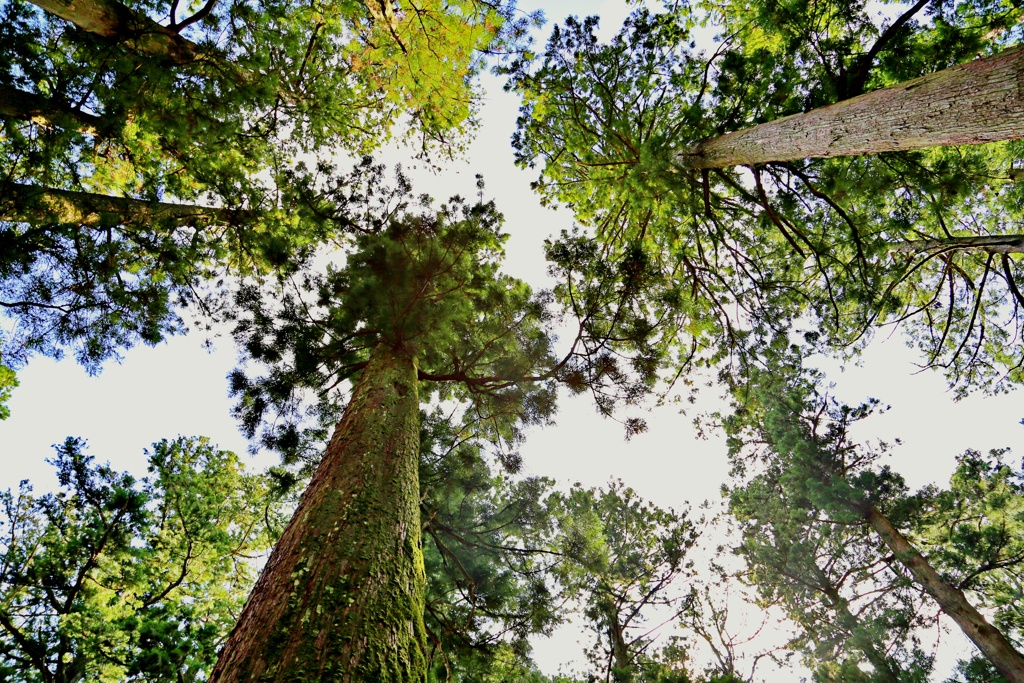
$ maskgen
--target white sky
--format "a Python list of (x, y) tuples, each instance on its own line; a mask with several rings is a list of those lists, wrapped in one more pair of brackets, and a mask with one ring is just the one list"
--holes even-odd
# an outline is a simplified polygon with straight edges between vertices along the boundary
[[(11, 419), (0, 423), (0, 489), (29, 478), (39, 491), (49, 489), (56, 483), (45, 460), (53, 453), (50, 446), (70, 435), (88, 438), (92, 455), (142, 475), (146, 466), (143, 450), (154, 441), (179, 435), (208, 435), (218, 446), (244, 453), (247, 446), (231, 417), (225, 375), (234, 367), (235, 353), (229, 339), (217, 340), (212, 354), (202, 349), (199, 335), (174, 339), (158, 347), (131, 350), (121, 364), (109, 364), (98, 377), (89, 377), (71, 359), (58, 363), (38, 357), (19, 373), (21, 384), (10, 401)], [(586, 396), (561, 402), (556, 428), (533, 431), (522, 451), (528, 473), (553, 477), (566, 487), (576, 481), (596, 487), (617, 476), (655, 504), (680, 509), (717, 497), (728, 470), (722, 440), (699, 441), (692, 430), (692, 415), (681, 416), (673, 405), (652, 410), (647, 417), (650, 431), (624, 443), (620, 424), (597, 417)], [(871, 436), (903, 439), (892, 462), (913, 487), (947, 481), (955, 455), (967, 448), (1015, 447), (1017, 457), (1022, 454), (1019, 397), (1016, 393), (996, 398), (972, 397), (954, 404), (940, 377), (934, 373), (914, 374), (913, 357), (898, 338), (874, 344), (864, 356), (862, 366), (830, 373), (842, 396), (852, 402), (872, 395), (893, 406), (890, 412), (865, 424)], [(464, 162), (435, 177), (415, 172), (415, 190), (442, 199), (453, 193), (474, 196), (474, 173), (484, 173), (488, 195), (496, 198), (510, 234), (506, 270), (539, 286), (545, 286), (542, 240), (572, 225), (570, 213), (542, 208), (528, 186), (536, 173), (514, 168), (509, 142), (517, 112), (517, 99), (502, 91), (498, 79), (485, 77), (487, 92), (481, 129)], [(521, 1), (524, 11), (543, 4), (550, 23), (541, 36), (567, 13), (600, 14), (605, 31), (617, 28), (629, 9), (621, 0), (540, 3)], [(580, 633), (567, 628), (552, 638), (536, 642), (535, 657), (547, 673), (554, 673), (561, 664), (581, 660)], [(940, 650), (951, 665), (959, 636), (944, 637)], [(260, 467), (273, 461), (271, 456), (253, 464)], [(794, 680), (792, 671), (776, 680)], [(714, 403), (704, 403), (697, 408), (714, 409)]]

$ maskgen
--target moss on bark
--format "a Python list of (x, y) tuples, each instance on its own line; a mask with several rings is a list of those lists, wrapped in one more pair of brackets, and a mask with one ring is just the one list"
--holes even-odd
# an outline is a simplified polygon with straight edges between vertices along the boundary
[(416, 357), (412, 350), (379, 345), (358, 381), (346, 412), (336, 429), (323, 460), (261, 576), (211, 675), (211, 682), (417, 682), (426, 679), (425, 632), (423, 621), (425, 577), (420, 534), (418, 466), (419, 418)]

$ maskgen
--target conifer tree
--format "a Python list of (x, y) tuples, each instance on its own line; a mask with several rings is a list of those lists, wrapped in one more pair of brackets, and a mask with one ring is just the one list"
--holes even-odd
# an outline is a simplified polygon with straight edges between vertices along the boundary
[[(965, 593), (972, 583), (955, 579), (936, 562), (945, 554), (940, 551), (934, 561), (924, 555), (915, 539), (915, 521), (928, 495), (910, 496), (899, 474), (875, 462), (886, 449), (885, 443), (873, 448), (852, 442), (848, 428), (876, 408), (876, 400), (852, 409), (818, 393), (814, 373), (800, 370), (799, 359), (792, 350), (771, 349), (763, 367), (751, 366), (745, 382), (736, 385), (737, 409), (725, 424), (732, 438), (732, 454), (741, 469), (749, 465), (756, 473), (747, 485), (734, 490), (731, 501), (751, 531), (763, 525), (783, 536), (773, 545), (786, 549), (802, 546), (810, 535), (813, 565), (815, 545), (868, 533), (874, 552), (849, 554), (846, 549), (825, 551), (821, 556), (834, 567), (851, 566), (840, 578), (857, 580), (858, 572), (868, 571), (865, 579), (886, 589), (908, 579), (933, 599), (936, 606), (957, 625), (995, 669), (1009, 681), (1024, 681), (1024, 656), (1003, 631), (987, 620)], [(979, 575), (997, 568), (1008, 539), (977, 550), (988, 558), (972, 565)], [(811, 565), (804, 561), (791, 568), (798, 583)], [(890, 568), (873, 575), (870, 568), (878, 563), (882, 551)], [(1012, 565), (1021, 562), (1012, 549), (1001, 559)], [(998, 522), (987, 531), (997, 540), (1000, 536)], [(980, 494), (971, 507), (984, 506)], [(845, 607), (836, 596), (832, 603)], [(913, 621), (903, 619), (904, 628)], [(776, 510), (781, 504), (788, 512)], [(943, 523), (957, 525), (948, 518)]]
[[(559, 362), (553, 356), (547, 295), (534, 295), (524, 283), (501, 273), (501, 217), (490, 203), (469, 204), (457, 198), (437, 209), (410, 204), (409, 187), (400, 176), (396, 191), (381, 190), (379, 168), (339, 180), (332, 192), (340, 193), (354, 236), (351, 246), (324, 275), (309, 269), (264, 285), (248, 283), (239, 291), (236, 335), (247, 356), (266, 371), (237, 372), (231, 377), (240, 416), (249, 434), (280, 450), (288, 461), (300, 459), (319, 446), (345, 403), (344, 411), (294, 515), (267, 564), (212, 674), (211, 681), (285, 680), (422, 680), (426, 672), (425, 592), (418, 477), (421, 401), (455, 401), (475, 437), (492, 442), (503, 460), (514, 464), (522, 426), (546, 422), (554, 408), (554, 382), (569, 368), (587, 360), (582, 332)], [(619, 383), (629, 396), (628, 378), (609, 375), (595, 382), (611, 390)], [(337, 387), (349, 379), (353, 384), (347, 400)], [(269, 413), (279, 418), (263, 429)]]
[(692, 575), (692, 562), (685, 556), (696, 541), (697, 531), (686, 515), (660, 508), (640, 499), (636, 492), (617, 481), (602, 489), (585, 489), (578, 485), (564, 495), (556, 495), (555, 503), (561, 528), (561, 544), (566, 560), (559, 568), (557, 574), (566, 594), (580, 600), (588, 626), (594, 633), (596, 642), (587, 653), (594, 675), (601, 679), (618, 683), (646, 680), (658, 664), (655, 643), (659, 624), (651, 622), (651, 613), (660, 608), (662, 625), (673, 621), (690, 607), (689, 592), (683, 581)]
[(53, 459), (59, 486), (55, 492), (36, 496), (26, 481), (17, 490), (0, 493), (0, 524), (4, 528), (0, 549), (0, 676), (7, 680), (65, 683), (86, 680), (107, 683), (135, 680), (170, 682), (203, 680), (214, 664), (217, 647), (236, 616), (254, 576), (251, 560), (268, 549), (281, 517), (282, 500), (272, 495), (269, 477), (245, 473), (236, 455), (215, 448), (202, 438), (157, 441), (149, 452), (149, 475), (141, 480), (96, 463), (81, 439), (67, 438)]
[[(616, 260), (640, 248), (665, 279), (682, 284), (668, 305), (656, 294), (643, 302), (679, 331), (682, 363), (721, 361), (746, 332), (769, 336), (809, 312), (823, 342), (840, 349), (859, 342), (875, 325), (904, 323), (928, 364), (940, 367), (960, 389), (1001, 387), (1019, 380), (1023, 356), (1010, 343), (1021, 319), (1018, 231), (1009, 216), (1019, 215), (1020, 187), (1014, 182), (1019, 143), (881, 153), (847, 158), (812, 157), (873, 152), (870, 144), (838, 149), (857, 124), (844, 113), (864, 106), (881, 151), (923, 146), (1014, 139), (1024, 131), (1013, 117), (1020, 109), (1019, 8), (1006, 3), (919, 2), (888, 23), (877, 27), (862, 3), (735, 3), (703, 5), (706, 15), (683, 3), (669, 3), (665, 13), (635, 12), (616, 36), (604, 44), (595, 37), (596, 17), (556, 27), (539, 61), (512, 66), (510, 85), (524, 97), (515, 145), (521, 165), (539, 165), (537, 187), (543, 201), (568, 204), (602, 244), (602, 258)], [(897, 93), (918, 94), (933, 91), (967, 105), (974, 96), (1015, 109), (959, 139), (911, 134), (909, 120), (889, 126), (883, 112), (912, 116), (917, 104), (872, 107)], [(946, 89), (946, 80), (999, 64), (1012, 65), (1004, 77)], [(736, 141), (757, 139), (764, 152), (711, 163), (712, 152)], [(719, 31), (717, 49), (708, 55), (690, 45), (697, 25), (705, 20)], [(959, 116), (944, 130), (951, 134), (983, 116)], [(942, 127), (929, 105), (923, 105), (930, 132)], [(816, 151), (802, 146), (820, 133), (829, 143)], [(825, 123), (834, 113), (842, 122)]]

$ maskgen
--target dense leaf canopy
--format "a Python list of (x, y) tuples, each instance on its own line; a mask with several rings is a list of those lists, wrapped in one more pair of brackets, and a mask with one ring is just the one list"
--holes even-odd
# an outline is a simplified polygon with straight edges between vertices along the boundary
[[(679, 335), (679, 364), (721, 361), (750, 331), (767, 337), (803, 315), (833, 349), (863, 340), (874, 325), (901, 323), (924, 354), (923, 364), (941, 366), (959, 389), (999, 389), (1019, 379), (1018, 321), (1021, 303), (1016, 228), (1022, 198), (1011, 167), (1020, 153), (1018, 143), (841, 158), (770, 162), (745, 168), (693, 170), (680, 160), (692, 146), (728, 132), (802, 112), (933, 71), (1018, 42), (1020, 9), (1005, 3), (920, 2), (879, 26), (863, 3), (739, 2), (697, 8), (679, 3), (664, 13), (635, 12), (615, 37), (603, 44), (595, 36), (596, 19), (570, 19), (555, 29), (540, 59), (511, 66), (510, 86), (524, 98), (515, 142), (519, 163), (540, 168), (536, 187), (544, 200), (568, 205), (602, 245), (600, 258), (617, 262), (641, 249), (664, 281), (675, 284), (675, 295), (666, 301), (659, 288), (641, 297), (669, 336)], [(696, 50), (694, 36), (711, 25), (718, 33), (718, 46), (712, 54)]]
[(18, 490), (1, 493), (3, 538), (0, 553), (0, 670), (6, 680), (70, 683), (74, 681), (174, 681), (203, 679), (214, 663), (216, 647), (232, 624), (254, 578), (253, 560), (268, 549), (281, 521), (280, 501), (270, 495), (266, 478), (245, 473), (235, 454), (214, 448), (203, 438), (156, 442), (149, 453), (150, 475), (141, 480), (99, 464), (85, 452), (83, 440), (70, 438), (57, 449), (54, 459), (60, 489), (36, 498), (26, 481)]
[(299, 158), (321, 158), (341, 153), (358, 154), (387, 142), (395, 129), (406, 138), (422, 137), (421, 150), (451, 154), (461, 148), (474, 124), (478, 95), (474, 81), (486, 53), (515, 51), (530, 17), (514, 18), (514, 5), (474, 0), (386, 3), (209, 2), (202, 6), (142, 2), (126, 6), (112, 0), (73, 4), (12, 0), (0, 6), (4, 52), (0, 60), (0, 153), (6, 159), (0, 181), (0, 305), (18, 323), (0, 351), (12, 366), (37, 350), (55, 356), (69, 348), (90, 369), (134, 342), (154, 343), (182, 328), (181, 303), (202, 301), (201, 285), (223, 273), (248, 273), (286, 266), (336, 229), (307, 211), (306, 176)]

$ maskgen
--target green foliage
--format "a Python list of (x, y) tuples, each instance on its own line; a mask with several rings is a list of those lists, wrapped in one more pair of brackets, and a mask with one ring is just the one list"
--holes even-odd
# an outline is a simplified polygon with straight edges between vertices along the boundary
[(971, 595), (977, 603), (993, 610), (995, 626), (1020, 645), (1024, 632), (1024, 471), (1019, 467), (1015, 468), (1005, 461), (1007, 450), (996, 450), (986, 454), (970, 450), (958, 456), (957, 466), (946, 489), (928, 488), (918, 494), (920, 505), (916, 530), (929, 549), (929, 559), (953, 585)]
[(424, 553), (427, 576), (426, 619), (434, 677), (440, 681), (531, 680), (528, 635), (545, 634), (562, 618), (548, 578), (558, 558), (553, 549), (554, 519), (547, 501), (552, 481), (535, 477), (518, 478), (495, 470), (479, 441), (472, 438), (472, 430), (454, 428), (451, 417), (436, 410), (422, 419), (420, 479), (422, 494), (421, 511), (424, 527)]
[(750, 368), (749, 382), (737, 388), (736, 412), (725, 421), (736, 480), (727, 490), (730, 511), (738, 523), (742, 541), (736, 551), (747, 563), (746, 579), (755, 586), (764, 605), (779, 605), (800, 629), (791, 644), (815, 671), (816, 680), (924, 681), (931, 669), (931, 658), (920, 649), (913, 630), (934, 622), (935, 612), (922, 604), (920, 594), (891, 554), (885, 553), (863, 518), (862, 507), (868, 503), (885, 510), (896, 525), (907, 526), (915, 508), (900, 475), (877, 463), (889, 448), (883, 442), (872, 449), (849, 442), (849, 427), (877, 410), (875, 400), (852, 409), (816, 392), (814, 373), (799, 371), (799, 358), (786, 349), (775, 349), (765, 368)]
[[(178, 313), (183, 304), (194, 304), (207, 315), (200, 285), (219, 276), (287, 267), (327, 236), (323, 222), (305, 210), (306, 175), (300, 160), (367, 151), (389, 140), (397, 127), (410, 140), (421, 136), (423, 150), (457, 151), (472, 128), (479, 97), (473, 81), (484, 65), (483, 54), (521, 50), (525, 31), (539, 16), (517, 16), (514, 4), (473, 0), (383, 3), (343, 1), (313, 5), (282, 0), (196, 4), (133, 2), (123, 8), (130, 21), (150, 28), (138, 34), (96, 18), (99, 26), (80, 28), (22, 0), (11, 0), (0, 5), (0, 99), (4, 100), (0, 153), (6, 159), (0, 185), (0, 306), (19, 323), (11, 338), (1, 340), (9, 362), (22, 362), (32, 352), (59, 355), (68, 348), (90, 369), (137, 342), (152, 344), (184, 329)], [(34, 195), (54, 191), (73, 191), (77, 211), (59, 211)], [(158, 218), (137, 209), (157, 200), (190, 203), (172, 216)], [(100, 209), (110, 198), (138, 200), (138, 206)], [(89, 2), (69, 6), (71, 13), (95, 11)]]
[(255, 575), (252, 558), (266, 551), (271, 541), (265, 523), (280, 524), (281, 514), (262, 477), (245, 473), (235, 454), (213, 448), (202, 438), (157, 442), (149, 454), (149, 476), (140, 480), (95, 463), (81, 440), (68, 438), (51, 461), (57, 469), (59, 491), (36, 498), (26, 481), (18, 490), (1, 494), (3, 535), (0, 583), (0, 669), (5, 679), (28, 681), (203, 681), (214, 662), (218, 644), (233, 623)]
[(465, 403), (468, 421), (479, 436), (497, 444), (506, 458), (513, 458), (523, 425), (545, 422), (554, 409), (556, 365), (546, 327), (551, 318), (545, 293), (534, 294), (526, 284), (499, 272), (504, 236), (500, 231), (502, 218), (491, 202), (470, 204), (457, 197), (435, 210), (424, 197), (414, 206), (407, 182), (399, 175), (397, 189), (381, 191), (377, 184), (382, 170), (368, 167), (368, 176), (358, 172), (342, 185), (352, 193), (344, 198), (355, 236), (340, 265), (329, 265), (325, 274), (309, 268), (271, 282), (248, 282), (238, 290), (236, 335), (246, 355), (268, 369), (263, 376), (249, 376), (240, 369), (231, 375), (232, 391), (240, 398), (237, 411), (248, 434), (257, 434), (265, 414), (272, 411), (285, 418), (263, 433), (263, 444), (281, 451), (287, 460), (316, 458), (327, 431), (336, 421), (342, 400), (338, 385), (357, 376), (372, 349), (379, 344), (407, 345), (416, 350), (420, 380), (432, 382), (439, 399)]
[[(740, 550), (763, 599), (783, 606), (804, 632), (795, 643), (815, 666), (819, 680), (856, 680), (854, 670), (864, 670), (870, 680), (903, 681), (926, 680), (932, 661), (919, 647), (912, 630), (934, 620), (934, 608), (920, 602), (922, 588), (934, 597), (939, 608), (951, 616), (981, 606), (992, 608), (1000, 637), (1020, 637), (1020, 543), (1021, 475), (1002, 461), (1003, 450), (985, 457), (971, 450), (961, 456), (947, 490), (930, 486), (912, 495), (899, 475), (878, 462), (889, 446), (857, 444), (848, 436), (851, 425), (871, 414), (878, 401), (850, 408), (821, 393), (819, 375), (800, 369), (797, 350), (779, 348), (769, 353), (764, 368), (750, 367), (747, 383), (736, 388), (737, 410), (724, 424), (730, 433), (734, 473), (742, 480), (729, 490), (730, 509), (739, 521), (744, 540)], [(990, 640), (974, 637), (976, 645), (992, 649)], [(975, 664), (965, 663), (961, 674), (979, 670)], [(963, 599), (964, 592), (970, 603), (955, 603), (950, 593)]]
[[(1023, 357), (1012, 340), (1020, 332), (1019, 259), (961, 246), (958, 237), (1004, 235), (1015, 228), (1003, 218), (1019, 215), (1019, 190), (1006, 173), (1021, 149), (1017, 143), (852, 158), (773, 162), (753, 169), (696, 171), (678, 165), (677, 156), (703, 140), (915, 77), (1017, 42), (1022, 9), (1007, 2), (921, 2), (879, 28), (861, 2), (745, 2), (670, 4), (662, 15), (636, 10), (613, 39), (603, 44), (595, 37), (596, 19), (570, 19), (555, 29), (540, 60), (510, 65), (510, 86), (524, 98), (514, 144), (520, 165), (540, 167), (536, 188), (543, 201), (568, 205), (601, 245), (593, 253), (612, 265), (626, 262), (634, 249), (643, 249), (664, 282), (639, 298), (663, 331), (655, 334), (661, 346), (676, 336), (675, 354), (660, 353), (661, 360), (682, 374), (695, 364), (727, 362), (749, 344), (748, 335), (766, 339), (807, 314), (823, 345), (854, 350), (878, 324), (902, 325), (929, 364), (943, 369), (960, 392), (980, 387), (998, 391), (1019, 380)], [(720, 42), (713, 54), (697, 53), (692, 36), (700, 24), (716, 26)], [(929, 250), (912, 244), (931, 237), (939, 242)]]
[(558, 579), (567, 595), (577, 599), (583, 604), (583, 615), (597, 642), (586, 652), (594, 674), (618, 681), (673, 681), (679, 676), (673, 662), (659, 661), (654, 644), (657, 628), (651, 628), (649, 620), (653, 610), (667, 610), (670, 615), (665, 621), (671, 621), (690, 607), (689, 594), (674, 581), (692, 576), (692, 562), (685, 556), (696, 541), (698, 531), (686, 515), (659, 508), (639, 498), (635, 492), (620, 482), (613, 482), (605, 489), (584, 489), (577, 484), (567, 494), (554, 494), (553, 500), (559, 520), (561, 550), (566, 560), (558, 569)]
[(7, 419), (10, 415), (10, 410), (6, 404), (10, 398), (12, 391), (20, 384), (13, 370), (0, 362), (0, 420)]
[(966, 661), (959, 662), (953, 676), (947, 679), (946, 683), (1008, 683), (1007, 679), (1001, 676), (995, 668), (985, 659), (976, 656)]

